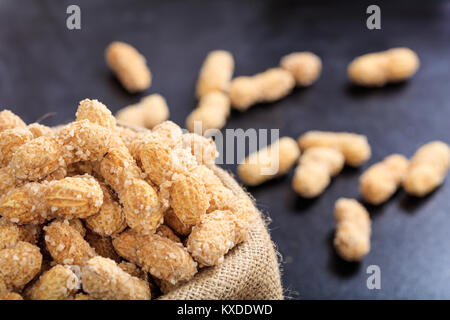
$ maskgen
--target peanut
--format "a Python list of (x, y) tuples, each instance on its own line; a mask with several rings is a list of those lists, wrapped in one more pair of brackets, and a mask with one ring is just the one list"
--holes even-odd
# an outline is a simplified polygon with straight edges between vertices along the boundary
[(33, 139), (33, 135), (30, 130), (25, 127), (16, 127), (11, 129), (7, 129), (1, 132), (0, 133), (0, 167), (4, 167), (8, 165), (11, 160), (13, 155), (20, 146)]
[(31, 287), (27, 289), (27, 296), (32, 300), (67, 300), (73, 297), (80, 288), (80, 280), (76, 275), (68, 266), (57, 265), (45, 272), (40, 276), (38, 281), (34, 283)]
[(164, 223), (166, 224), (179, 235), (181, 236), (185, 236), (190, 234), (192, 227), (181, 222), (180, 220), (174, 212), (172, 208), (170, 208), (164, 212)]
[(108, 46), (105, 51), (105, 58), (108, 65), (116, 75), (118, 79), (125, 88), (127, 90), (132, 93), (142, 91), (149, 88), (151, 84), (151, 73), (146, 63), (146, 59), (132, 46), (126, 43), (115, 41)]
[(348, 75), (351, 81), (358, 85), (370, 87), (382, 87), (388, 83), (401, 82), (413, 76), (418, 70), (420, 63), (417, 54), (413, 51), (407, 48), (395, 48), (375, 53), (366, 54), (356, 58), (348, 65)]
[(127, 226), (126, 222), (126, 218), (122, 208), (113, 198), (111, 190), (104, 184), (100, 184), (103, 192), (103, 203), (98, 213), (89, 217), (85, 221), (87, 227), (94, 232), (102, 236), (109, 236), (118, 234), (124, 230)]
[(9, 110), (4, 110), (0, 112), (0, 132), (3, 132), (4, 130), (11, 129), (18, 127), (26, 127), (26, 125), (22, 120), (22, 119), (13, 113)]
[(98, 255), (113, 260), (118, 263), (119, 263), (121, 259), (115, 251), (110, 237), (103, 237), (90, 231), (88, 231), (86, 235), (85, 239)]
[(42, 260), (42, 256), (38, 247), (27, 242), (20, 241), (13, 247), (0, 250), (0, 283), (4, 283), (5, 287), (9, 290), (20, 290), (37, 275), (41, 268)]
[(291, 92), (295, 85), (295, 80), (291, 73), (281, 68), (273, 68), (261, 73), (257, 74), (251, 77), (245, 76), (238, 77), (232, 80), (229, 92), (232, 106), (241, 111), (245, 111), (253, 105), (257, 103), (266, 102), (272, 102), (281, 99)]
[(38, 183), (29, 183), (23, 186), (10, 191), (0, 199), (0, 213), (10, 221), (19, 224), (38, 224), (43, 222), (48, 219), (55, 217), (74, 218), (85, 218), (98, 212), (103, 202), (103, 194), (101, 188), (94, 178), (87, 176), (80, 176), (78, 177), (68, 177), (58, 181)]
[(116, 126), (116, 120), (111, 113), (104, 104), (99, 101), (95, 99), (93, 100), (89, 99), (85, 99), (80, 102), (76, 113), (76, 117), (77, 121), (88, 120), (92, 123), (96, 124), (109, 129), (114, 129)]
[(189, 280), (197, 271), (196, 264), (182, 245), (164, 237), (155, 234), (145, 235), (141, 235), (131, 231), (125, 231), (112, 241), (117, 252), (126, 259), (139, 265), (143, 270), (148, 272), (155, 277), (161, 279), (174, 283), (183, 280)]
[(298, 138), (298, 142), (302, 151), (312, 147), (324, 147), (333, 148), (339, 151), (344, 155), (346, 164), (356, 167), (361, 165), (369, 159), (371, 155), (371, 149), (366, 137), (363, 135), (353, 133), (343, 132), (310, 131), (309, 131)]
[(194, 225), (198, 223), (201, 216), (206, 213), (209, 206), (209, 202), (205, 187), (203, 183), (193, 175), (179, 175), (173, 182), (170, 191), (170, 204), (174, 212), (182, 223), (186, 225)]
[(135, 263), (123, 261), (118, 264), (120, 268), (132, 276), (138, 278), (147, 282), (149, 281), (149, 277), (148, 273), (144, 271), (134, 264)]
[(206, 193), (209, 199), (209, 206), (207, 210), (207, 213), (223, 208), (230, 200), (234, 198), (234, 194), (231, 190), (224, 186), (220, 179), (216, 176), (212, 170), (207, 167), (203, 165), (200, 165), (191, 171), (193, 175), (203, 182), (206, 190)]
[(242, 164), (238, 165), (238, 174), (240, 179), (246, 184), (251, 186), (255, 186), (281, 175), (285, 174), (294, 164), (300, 154), (300, 151), (297, 144), (292, 138), (287, 137), (283, 137), (269, 146), (249, 155)]
[(117, 120), (122, 121), (129, 124), (148, 128), (150, 129), (163, 122), (169, 118), (169, 109), (167, 105), (166, 101), (161, 95), (157, 94), (152, 94), (141, 99), (139, 103), (128, 106), (118, 111), (116, 115)]
[(230, 113), (230, 100), (228, 96), (219, 91), (211, 91), (211, 92), (202, 96), (196, 109), (190, 113), (186, 120), (186, 127), (189, 131), (194, 132), (200, 135), (204, 134), (207, 130), (214, 129), (220, 129), (225, 126), (226, 120)]
[(396, 191), (402, 182), (408, 169), (408, 160), (402, 155), (398, 154), (394, 154), (387, 157), (382, 161), (373, 165), (362, 174), (360, 178), (360, 191), (365, 201), (371, 204), (376, 205), (380, 204), (388, 200)]
[(329, 184), (332, 177), (339, 173), (342, 169), (344, 165), (344, 156), (338, 151), (334, 149), (325, 147), (312, 147), (307, 149), (300, 158), (298, 167), (296, 168), (292, 184), (293, 189), (301, 196), (307, 198), (312, 198), (321, 194)]
[(43, 228), (45, 232), (45, 240), (46, 246), (50, 254), (57, 264), (66, 264), (82, 266), (91, 258), (97, 255), (95, 251), (83, 238), (78, 231), (67, 224), (56, 221)]
[(90, 123), (87, 119), (69, 124), (60, 129), (56, 135), (44, 136), (32, 140), (19, 147), (13, 155), (8, 167), (10, 171), (17, 179), (32, 180), (40, 180), (60, 167), (64, 167), (74, 162), (90, 160), (94, 161), (102, 159), (104, 155), (108, 152), (111, 142), (111, 133), (107, 130), (99, 125)]
[(83, 290), (87, 292), (90, 298), (94, 299), (111, 300), (149, 300), (151, 297), (149, 288), (147, 283), (144, 281), (132, 276), (123, 270), (112, 260), (98, 256), (90, 259), (82, 269), (82, 280)]
[(179, 237), (174, 233), (171, 228), (166, 225), (160, 225), (157, 230), (156, 233), (159, 236), (167, 238), (177, 243), (181, 243), (181, 241)]
[(419, 197), (427, 195), (443, 183), (450, 165), (450, 151), (449, 147), (446, 143), (439, 141), (433, 141), (424, 145), (418, 149), (412, 158), (405, 177), (403, 181), (403, 187), (407, 193)]
[(37, 123), (33, 123), (27, 126), (28, 130), (32, 133), (34, 138), (38, 138), (39, 137), (53, 134), (53, 130), (51, 128), (41, 124)]
[(211, 166), (215, 164), (215, 159), (217, 158), (218, 154), (217, 148), (215, 143), (212, 138), (207, 138), (194, 133), (187, 133), (182, 136), (182, 142), (183, 148), (190, 150), (191, 154), (196, 158), (197, 163), (206, 165)]
[(235, 246), (235, 235), (234, 216), (231, 211), (225, 211), (217, 210), (202, 217), (201, 222), (194, 226), (188, 238), (187, 244), (187, 248), (197, 262), (199, 262), (201, 266), (211, 266), (219, 264), (223, 262), (224, 256), (229, 250)]
[(284, 69), (290, 72), (294, 76), (297, 85), (302, 87), (311, 85), (316, 82), (319, 77), (321, 73), (322, 68), (322, 64), (321, 60), (318, 56), (313, 53), (309, 52), (295, 52), (285, 56), (281, 58), (280, 66)]
[(7, 218), (0, 218), (0, 250), (2, 249), (9, 248), (13, 247), (20, 241), (28, 242), (32, 244), (36, 244), (39, 234), (38, 230), (29, 226), (20, 226), (10, 222), (5, 219)]
[(214, 91), (220, 91), (227, 92), (229, 87), (231, 78), (234, 70), (234, 60), (232, 55), (227, 51), (221, 50), (217, 50), (209, 53), (206, 58), (200, 71), (199, 78), (197, 83), (196, 92), (197, 97), (200, 98)]
[(370, 217), (366, 209), (358, 202), (352, 199), (341, 198), (336, 201), (334, 215), (336, 222), (336, 232), (334, 240), (334, 245), (338, 253), (344, 260), (351, 261), (360, 261), (370, 250), (370, 246), (371, 224)]

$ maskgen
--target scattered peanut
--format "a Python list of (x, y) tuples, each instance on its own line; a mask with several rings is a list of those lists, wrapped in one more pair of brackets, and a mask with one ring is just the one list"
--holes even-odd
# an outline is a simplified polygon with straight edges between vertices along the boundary
[(221, 50), (217, 50), (209, 53), (205, 60), (201, 69), (197, 84), (196, 93), (198, 98), (215, 91), (220, 91), (227, 92), (229, 87), (231, 78), (234, 70), (234, 60), (232, 55), (227, 51)]
[(330, 183), (330, 179), (341, 171), (344, 165), (344, 157), (342, 153), (332, 148), (322, 147), (312, 147), (305, 150), (305, 151), (300, 158), (298, 167), (296, 168), (292, 184), (293, 189), (301, 196), (307, 198), (312, 198), (321, 194)]
[(407, 48), (395, 48), (384, 51), (366, 54), (356, 58), (348, 65), (348, 75), (352, 82), (361, 86), (374, 87), (380, 87), (390, 83), (403, 81), (413, 76), (419, 68), (419, 59), (415, 52)]
[(282, 137), (278, 141), (267, 147), (249, 155), (242, 164), (238, 165), (238, 174), (241, 180), (246, 184), (251, 186), (255, 186), (273, 178), (284, 174), (292, 167), (300, 155), (300, 151), (298, 145), (292, 138), (286, 137)]
[(161, 95), (157, 94), (152, 94), (141, 99), (139, 103), (128, 106), (118, 111), (116, 115), (117, 120), (122, 121), (129, 124), (148, 128), (150, 129), (161, 123), (169, 118), (169, 109), (167, 105), (166, 101)]
[(151, 84), (151, 74), (149, 68), (147, 67), (146, 60), (134, 47), (126, 43), (117, 41), (110, 44), (105, 51), (105, 58), (108, 65), (115, 74), (123, 86), (131, 93), (142, 91), (149, 88)]
[(403, 187), (409, 194), (420, 197), (428, 194), (434, 190), (443, 183), (450, 165), (450, 151), (449, 147), (446, 143), (439, 141), (434, 141), (426, 144), (419, 148), (411, 159), (410, 164), (403, 182)]
[(273, 68), (261, 73), (257, 74), (251, 77), (245, 76), (238, 77), (232, 80), (230, 87), (229, 93), (231, 101), (233, 107), (241, 111), (245, 111), (253, 105), (257, 103), (266, 102), (272, 102), (281, 99), (291, 92), (295, 85), (295, 79), (291, 73), (281, 68)]
[(370, 250), (370, 246), (371, 224), (370, 217), (366, 209), (358, 202), (356, 200), (344, 198), (341, 198), (336, 201), (334, 215), (336, 222), (336, 232), (334, 240), (334, 245), (339, 255), (344, 259), (348, 261), (360, 261)]
[(369, 159), (371, 155), (371, 149), (366, 137), (363, 135), (352, 133), (340, 132), (312, 131), (308, 131), (297, 139), (301, 150), (305, 150), (312, 147), (324, 147), (333, 148), (339, 151), (344, 155), (346, 164), (356, 167), (361, 165)]
[(285, 56), (281, 58), (280, 66), (284, 69), (290, 72), (294, 77), (296, 81), (297, 86), (309, 86), (316, 82), (319, 77), (321, 73), (322, 68), (322, 64), (321, 60), (318, 56), (313, 53), (309, 52), (295, 52)]
[(194, 132), (200, 135), (204, 134), (207, 130), (214, 129), (220, 129), (224, 127), (228, 116), (230, 113), (230, 100), (228, 96), (222, 92), (218, 91), (211, 91), (211, 92), (202, 96), (196, 109), (190, 113), (186, 120), (186, 127), (189, 131)]
[(388, 200), (396, 191), (402, 182), (408, 169), (408, 160), (402, 155), (396, 153), (385, 158), (383, 161), (373, 165), (362, 174), (360, 178), (360, 191), (365, 201), (371, 204), (376, 205), (380, 204)]

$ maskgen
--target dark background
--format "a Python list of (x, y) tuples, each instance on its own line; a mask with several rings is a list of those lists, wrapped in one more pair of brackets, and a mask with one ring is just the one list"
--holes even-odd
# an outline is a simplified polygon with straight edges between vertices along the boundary
[[(206, 53), (215, 49), (228, 49), (233, 53), (236, 63), (235, 75), (253, 74), (277, 65), (281, 56), (294, 51), (308, 50), (316, 53), (324, 60), (323, 75), (312, 88), (300, 89), (277, 103), (256, 106), (244, 113), (233, 112), (226, 128), (279, 128), (281, 135), (296, 137), (310, 129), (352, 131), (367, 134), (374, 154), (367, 164), (359, 169), (344, 169), (323, 195), (312, 201), (301, 200), (290, 188), (292, 172), (287, 176), (250, 190), (256, 198), (258, 206), (272, 218), (271, 233), (283, 258), (283, 282), (289, 297), (305, 299), (367, 298), (371, 299), (402, 298), (450, 298), (450, 183), (446, 184), (425, 199), (411, 199), (400, 190), (386, 205), (370, 209), (373, 221), (372, 250), (361, 264), (345, 263), (337, 257), (332, 246), (334, 229), (333, 204), (338, 197), (358, 197), (358, 177), (366, 167), (391, 153), (399, 152), (409, 156), (423, 143), (436, 139), (450, 143), (449, 121), (450, 117), (450, 3), (441, 1), (307, 2), (285, 1), (33, 1), (1, 0), (0, 5), (0, 107), (11, 109), (28, 122), (34, 122), (46, 113), (55, 113), (42, 122), (48, 125), (56, 125), (73, 119), (78, 102), (86, 97), (99, 99), (114, 111), (140, 99), (141, 95), (129, 95), (116, 81), (104, 63), (103, 50), (112, 40), (123, 40), (136, 46), (147, 57), (153, 76), (153, 85), (146, 93), (160, 93), (167, 99), (171, 112), (171, 119), (181, 125), (196, 103), (194, 92), (197, 75)], [(412, 80), (404, 84), (369, 90), (358, 89), (349, 85), (346, 76), (346, 66), (353, 57), (367, 52), (385, 49), (397, 46), (408, 46), (417, 52), (421, 60), (421, 68)], [(69, 4), (80, 4), (82, 16), (82, 30), (70, 32), (66, 27), (66, 9)], [(368, 4), (377, 4), (381, 6), (382, 30), (369, 31), (365, 25)], [(381, 267), (381, 290), (368, 290), (366, 286), (366, 267), (373, 264)]]

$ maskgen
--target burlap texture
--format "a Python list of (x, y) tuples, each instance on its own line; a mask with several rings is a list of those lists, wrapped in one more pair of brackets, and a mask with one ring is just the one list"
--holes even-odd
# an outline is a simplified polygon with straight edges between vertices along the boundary
[[(248, 240), (240, 244), (230, 251), (220, 265), (202, 269), (189, 281), (177, 287), (168, 293), (158, 298), (162, 300), (278, 300), (283, 299), (283, 295), (277, 251), (271, 239), (264, 219), (260, 211), (256, 210), (257, 215), (251, 228)], [(216, 166), (213, 170), (226, 186), (232, 190), (236, 195), (247, 194), (229, 173)], [(119, 121), (118, 125), (138, 131), (145, 131), (146, 129), (129, 125)]]

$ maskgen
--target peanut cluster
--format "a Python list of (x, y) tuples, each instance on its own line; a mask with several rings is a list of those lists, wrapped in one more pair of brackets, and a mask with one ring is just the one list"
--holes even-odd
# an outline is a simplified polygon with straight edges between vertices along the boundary
[(136, 132), (116, 125), (116, 120), (106, 106), (96, 100), (86, 99), (80, 102), (76, 115), (76, 121), (55, 129), (34, 124), (29, 126), (9, 111), (0, 112), (0, 147), (3, 151), (1, 162), (0, 230), (0, 299), (151, 299), (155, 281), (163, 286), (165, 291), (192, 278), (201, 267), (217, 265), (222, 262), (227, 252), (247, 238), (249, 229), (255, 215), (253, 204), (247, 196), (236, 195), (221, 182), (212, 169), (217, 153), (213, 140), (185, 132), (171, 121), (162, 122), (151, 131)]

